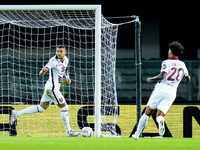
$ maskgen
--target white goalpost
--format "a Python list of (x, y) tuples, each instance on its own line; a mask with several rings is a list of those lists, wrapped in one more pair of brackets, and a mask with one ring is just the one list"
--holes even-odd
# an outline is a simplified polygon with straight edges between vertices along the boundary
[(48, 78), (48, 74), (42, 77), (38, 76), (39, 70), (47, 63), (49, 59), (55, 55), (55, 48), (59, 45), (65, 45), (67, 49), (67, 56), (70, 61), (68, 68), (69, 73), (72, 80), (72, 84), (68, 85), (63, 81), (61, 85), (61, 90), (69, 106), (69, 112), (70, 124), (74, 130), (79, 130), (85, 126), (89, 126), (94, 129), (95, 137), (99, 137), (103, 134), (113, 136), (117, 136), (116, 125), (118, 113), (118, 107), (115, 80), (115, 71), (116, 49), (117, 35), (118, 25), (108, 22), (101, 14), (101, 5), (0, 5), (0, 87), (0, 131), (6, 131), (1, 134), (6, 135), (7, 131), (11, 135), (27, 136), (25, 135), (38, 136), (63, 136), (65, 132), (60, 119), (60, 114), (56, 106), (52, 105), (42, 114), (24, 115), (18, 119), (16, 125), (11, 126), (6, 116), (10, 115), (12, 109), (23, 109), (31, 105), (39, 104), (44, 89), (44, 85)]

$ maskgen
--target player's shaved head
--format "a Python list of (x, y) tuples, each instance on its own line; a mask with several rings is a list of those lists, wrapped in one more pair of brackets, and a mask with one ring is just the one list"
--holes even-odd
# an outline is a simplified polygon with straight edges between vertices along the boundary
[(66, 47), (63, 45), (59, 45), (58, 44), (57, 49), (60, 48), (62, 48), (66, 50)]

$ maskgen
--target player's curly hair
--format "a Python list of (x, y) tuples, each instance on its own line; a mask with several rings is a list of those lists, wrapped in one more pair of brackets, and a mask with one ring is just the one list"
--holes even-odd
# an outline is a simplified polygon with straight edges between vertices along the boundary
[(175, 42), (171, 42), (169, 45), (169, 48), (175, 56), (180, 56), (182, 53), (183, 55), (183, 53), (185, 49), (182, 44), (177, 41), (173, 41)]

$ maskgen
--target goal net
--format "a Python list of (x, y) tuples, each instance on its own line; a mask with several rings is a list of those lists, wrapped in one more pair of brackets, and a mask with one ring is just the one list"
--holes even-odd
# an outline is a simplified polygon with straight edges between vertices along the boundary
[[(69, 75), (72, 81), (71, 85), (67, 85), (66, 81), (62, 79), (61, 86), (61, 91), (66, 100), (69, 107), (69, 111), (70, 125), (73, 130), (80, 131), (85, 126), (89, 126), (94, 129), (94, 110), (95, 88), (95, 10), (45, 10), (0, 10), (0, 104), (0, 135), (7, 135), (30, 136), (65, 136), (66, 132), (60, 116), (60, 110), (56, 105), (51, 105), (44, 113), (27, 115), (23, 115), (18, 118), (16, 124), (11, 126), (9, 122), (12, 109), (21, 110), (30, 106), (40, 104), (40, 100), (43, 94), (45, 84), (49, 77), (48, 73), (41, 77), (38, 75), (43, 65), (46, 65), (50, 58), (54, 56), (58, 45), (65, 45), (67, 50), (66, 56), (69, 58), (70, 62), (68, 67)], [(116, 124), (118, 113), (118, 107), (115, 80), (115, 71), (116, 49), (117, 35), (118, 25), (110, 23), (101, 15), (101, 68), (100, 66), (101, 74), (101, 128), (102, 134), (109, 135), (118, 135), (116, 128)]]

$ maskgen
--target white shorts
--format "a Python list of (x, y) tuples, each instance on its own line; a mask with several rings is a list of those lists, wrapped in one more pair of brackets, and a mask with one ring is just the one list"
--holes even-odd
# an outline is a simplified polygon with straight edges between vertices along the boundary
[(45, 89), (45, 91), (41, 99), (41, 102), (49, 102), (49, 105), (51, 105), (51, 103), (55, 103), (53, 104), (58, 105), (65, 103), (66, 102), (63, 96), (59, 90)]
[(147, 104), (147, 106), (148, 106), (152, 109), (156, 109), (156, 108), (160, 110), (166, 115), (171, 106), (175, 99), (176, 95), (171, 95), (167, 93), (159, 91), (158, 92), (154, 91), (153, 91), (151, 95)]

